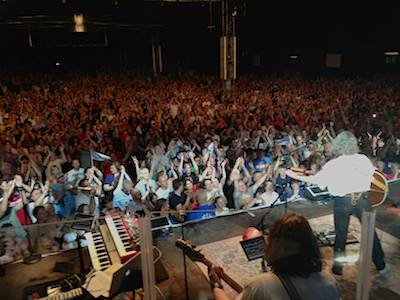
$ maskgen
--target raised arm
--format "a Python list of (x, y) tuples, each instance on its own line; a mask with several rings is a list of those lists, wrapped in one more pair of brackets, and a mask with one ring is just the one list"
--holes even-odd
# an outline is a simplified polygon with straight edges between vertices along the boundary
[(334, 123), (332, 120), (330, 123), (329, 133), (330, 132), (331, 137), (335, 138), (336, 137), (336, 133), (334, 129)]
[(48, 154), (43, 163), (44, 166), (48, 166), (48, 164), (49, 164), (52, 152), (49, 148), (48, 150)]
[(42, 194), (41, 195), (35, 202), (35, 206), (39, 206), (44, 204), (44, 200), (47, 196), (49, 188), (47, 184), (49, 183), (46, 183), (43, 188)]
[(322, 128), (318, 133), (317, 136), (319, 140), (321, 138), (322, 139), (325, 133), (326, 128), (325, 123), (323, 123)]
[(237, 174), (239, 171), (239, 166), (241, 158), (242, 157), (238, 157), (231, 171), (229, 181), (230, 184), (234, 182), (236, 180)]
[(61, 159), (62, 163), (63, 163), (67, 162), (67, 158), (64, 149), (65, 151), (64, 145), (60, 145), (59, 148), (60, 153), (61, 155)]
[(194, 154), (195, 153), (191, 152), (189, 154), (190, 159), (194, 169), (195, 174), (198, 175), (199, 173), (199, 169), (194, 159)]
[(286, 170), (286, 175), (292, 178), (293, 179), (301, 181), (307, 183), (311, 184), (315, 184), (317, 183), (316, 180), (315, 175), (311, 176), (305, 176), (299, 175), (291, 170)]
[(101, 180), (96, 177), (98, 176), (93, 176), (93, 181), (95, 182), (96, 186), (95, 185), (96, 196), (100, 196), (102, 193), (102, 184)]
[(282, 160), (281, 159), (282, 157), (283, 156), (279, 155), (274, 165), (273, 170), (273, 174), (276, 174), (277, 171), (282, 164)]
[(40, 181), (42, 180), (42, 174), (39, 167), (36, 163), (35, 161), (30, 158), (31, 168), (35, 173)]
[(241, 164), (242, 168), (243, 172), (244, 172), (244, 176), (250, 179), (251, 179), (251, 175), (247, 168), (245, 164), (245, 160), (243, 158), (242, 160), (242, 166)]
[(255, 182), (251, 187), (253, 190), (253, 191), (257, 191), (257, 190), (264, 182), (267, 178), (268, 177), (268, 173), (265, 173), (262, 177)]
[[(29, 179), (30, 174), (31, 170), (31, 163), (29, 160), (28, 167), (24, 176), (24, 180), (26, 183)], [(22, 170), (21, 168), (21, 172), (22, 174)]]
[(93, 176), (100, 180), (104, 179), (103, 178), (103, 174), (97, 167), (93, 166), (92, 168), (94, 171), (95, 176)]
[(136, 176), (138, 176), (140, 171), (139, 162), (137, 158), (135, 157), (137, 156), (132, 156), (132, 159), (134, 163), (135, 167)]
[(7, 210), (10, 196), (11, 196), (14, 191), (15, 185), (15, 181), (13, 180), (7, 184), (8, 186), (7, 190), (4, 191), (3, 198), (1, 202), (0, 203), (0, 219), (4, 216)]
[(220, 181), (220, 185), (222, 189), (225, 184), (226, 180), (226, 169), (225, 169), (227, 162), (227, 160), (226, 159), (221, 162), (221, 170), (222, 176)]
[(180, 163), (179, 161), (178, 172), (179, 176), (182, 177), (183, 175), (183, 170), (184, 158), (182, 153), (181, 152)]
[(123, 166), (121, 166), (121, 171), (117, 186), (116, 186), (115, 190), (118, 191), (122, 190), (123, 184), (124, 179), (126, 171), (125, 172), (125, 167)]

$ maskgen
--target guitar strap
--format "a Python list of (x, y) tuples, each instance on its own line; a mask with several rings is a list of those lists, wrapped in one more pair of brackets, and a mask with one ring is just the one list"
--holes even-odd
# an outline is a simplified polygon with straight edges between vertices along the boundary
[(293, 283), (288, 275), (280, 273), (274, 273), (279, 279), (284, 287), (291, 300), (301, 300), (301, 298), (298, 293), (298, 292)]

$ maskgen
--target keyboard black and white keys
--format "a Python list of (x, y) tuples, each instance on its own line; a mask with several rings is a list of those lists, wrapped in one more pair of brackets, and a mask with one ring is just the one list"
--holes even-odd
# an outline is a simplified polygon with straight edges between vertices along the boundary
[(74, 299), (75, 297), (79, 297), (83, 295), (83, 292), (81, 288), (76, 288), (66, 292), (56, 293), (56, 294), (40, 298), (37, 299), (39, 300), (63, 300)]
[(86, 232), (85, 236), (88, 246), (89, 253), (92, 264), (94, 270), (98, 271), (102, 271), (106, 269), (112, 265), (107, 249), (106, 244), (101, 233), (102, 232)]
[(106, 223), (114, 242), (120, 258), (122, 263), (123, 262), (139, 253), (137, 252), (132, 245), (132, 236), (129, 230), (128, 226), (125, 222), (121, 214), (117, 213), (118, 214), (110, 214), (105, 216)]

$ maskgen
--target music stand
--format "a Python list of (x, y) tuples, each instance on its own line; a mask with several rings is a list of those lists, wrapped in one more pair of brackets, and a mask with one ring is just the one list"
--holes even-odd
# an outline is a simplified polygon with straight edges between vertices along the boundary
[(264, 236), (254, 238), (240, 241), (242, 248), (245, 253), (248, 260), (251, 261), (256, 259), (263, 258), (265, 249), (265, 243)]

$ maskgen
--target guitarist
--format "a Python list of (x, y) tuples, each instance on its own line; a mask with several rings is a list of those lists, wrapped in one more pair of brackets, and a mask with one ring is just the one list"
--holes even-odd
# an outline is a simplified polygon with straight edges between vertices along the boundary
[[(285, 171), (287, 175), (294, 179), (317, 185), (322, 189), (327, 188), (334, 201), (334, 222), (335, 226), (334, 263), (332, 271), (335, 275), (342, 276), (343, 265), (336, 259), (344, 255), (350, 216), (355, 215), (361, 223), (362, 211), (371, 211), (371, 203), (367, 193), (370, 189), (371, 182), (375, 169), (368, 157), (359, 153), (358, 142), (355, 136), (350, 131), (344, 131), (335, 138), (332, 143), (332, 151), (335, 158), (326, 163), (319, 173), (312, 176), (302, 176), (290, 170)], [(388, 272), (384, 259), (384, 255), (380, 241), (375, 231), (373, 246), (373, 261), (380, 275), (384, 275)]]
[[(298, 300), (323, 300), (327, 299), (332, 300), (340, 300), (340, 292), (336, 279), (328, 272), (322, 270), (322, 264), (320, 251), (318, 247), (316, 239), (308, 222), (303, 216), (292, 214), (281, 216), (272, 226), (268, 238), (268, 244), (265, 250), (265, 258), (273, 272), (264, 273), (252, 279), (250, 283), (246, 286), (236, 299), (245, 300), (265, 299)], [(222, 268), (217, 266), (211, 266), (209, 272), (210, 280), (216, 300), (229, 300), (223, 289), (220, 278), (225, 277)]]

